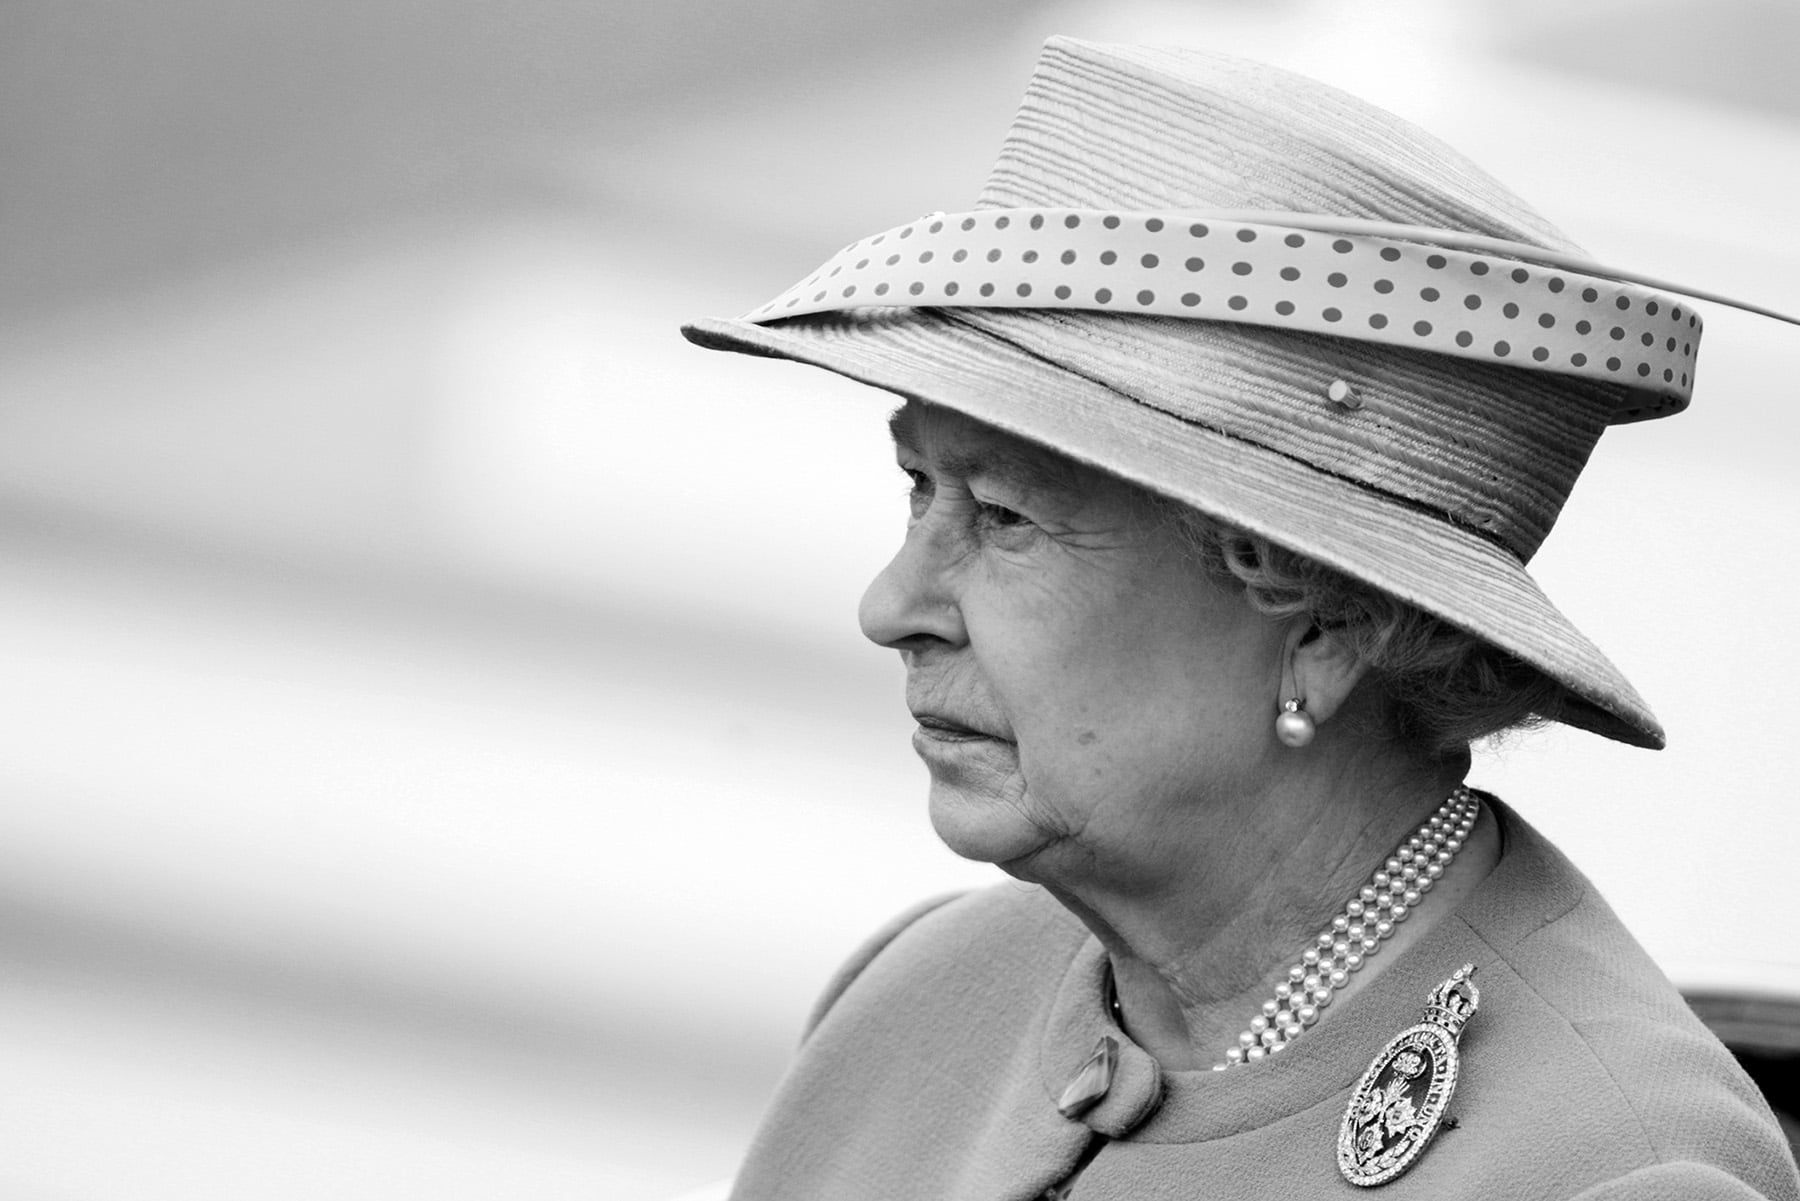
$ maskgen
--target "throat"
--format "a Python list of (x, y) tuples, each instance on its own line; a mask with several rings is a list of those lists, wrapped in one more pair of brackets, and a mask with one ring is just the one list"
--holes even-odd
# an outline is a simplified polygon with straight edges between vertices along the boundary
[(1211, 939), (1207, 964), (1158, 965), (1107, 939), (1112, 968), (1107, 994), (1119, 1027), (1168, 1070), (1247, 1068), (1287, 1052), (1338, 1005), (1363, 987), (1448, 913), (1484, 878), (1499, 856), (1494, 818), (1476, 792), (1460, 787), (1396, 846), (1311, 936), (1291, 932), (1309, 927), (1290, 924), (1286, 937), (1294, 941), (1287, 949), (1246, 949), (1247, 922), (1237, 939)]

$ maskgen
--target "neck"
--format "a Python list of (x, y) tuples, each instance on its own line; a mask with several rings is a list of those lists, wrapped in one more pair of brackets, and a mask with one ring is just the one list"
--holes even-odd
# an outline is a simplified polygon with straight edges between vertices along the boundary
[[(1045, 882), (1050, 891), (1085, 922), (1109, 951), (1125, 1025), (1134, 1039), (1170, 1070), (1191, 1070), (1219, 1063), (1292, 964), (1402, 842), (1452, 793), (1466, 769), (1466, 759), (1450, 763), (1416, 763), (1373, 773), (1365, 762), (1355, 771), (1284, 782), (1279, 796), (1262, 796), (1254, 807), (1253, 837), (1223, 835), (1210, 846), (1181, 846), (1152, 872), (1159, 884), (1146, 890), (1143, 871), (1120, 873), (1124, 887), (1111, 887), (1101, 878)], [(1440, 881), (1333, 1000), (1357, 991), (1446, 914), (1479, 882), (1499, 856), (1493, 817), (1484, 813), (1470, 839)]]

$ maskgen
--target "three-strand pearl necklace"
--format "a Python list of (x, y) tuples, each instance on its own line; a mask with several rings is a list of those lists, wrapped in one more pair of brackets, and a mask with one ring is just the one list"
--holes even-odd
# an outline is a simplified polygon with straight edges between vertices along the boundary
[(1225, 1052), (1225, 1061), (1214, 1065), (1215, 1072), (1258, 1060), (1281, 1050), (1315, 1023), (1334, 995), (1382, 944), (1441, 877), (1466, 842), (1480, 812), (1479, 799), (1469, 788), (1461, 786), (1403, 843), (1302, 954), (1250, 1025)]

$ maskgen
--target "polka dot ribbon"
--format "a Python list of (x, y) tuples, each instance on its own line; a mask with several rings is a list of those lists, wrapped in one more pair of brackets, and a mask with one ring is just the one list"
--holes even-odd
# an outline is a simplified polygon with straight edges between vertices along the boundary
[[(1686, 406), (1702, 323), (1692, 308), (1629, 280), (1544, 263), (1556, 252), (1445, 231), (1438, 241), (1176, 212), (1117, 213), (1075, 209), (994, 209), (954, 214), (937, 213), (851, 244), (799, 284), (744, 317), (751, 322), (868, 306), (1056, 308), (1232, 321), (1288, 328), (1626, 384), (1654, 396), (1648, 410)], [(1319, 217), (1318, 224), (1378, 225)], [(1466, 248), (1472, 243), (1508, 252)]]

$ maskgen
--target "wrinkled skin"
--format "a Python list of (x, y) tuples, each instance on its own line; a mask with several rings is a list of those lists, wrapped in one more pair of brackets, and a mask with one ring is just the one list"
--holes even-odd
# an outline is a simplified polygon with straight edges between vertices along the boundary
[(952, 412), (914, 405), (896, 417), (897, 460), (912, 482), (906, 542), (865, 594), (860, 619), (869, 638), (900, 651), (908, 669), (907, 704), (925, 722), (915, 742), (930, 771), (932, 823), (954, 851), (1039, 878), (1113, 868), (1157, 875), (1156, 850), (1188, 843), (1202, 827), (1224, 832), (1249, 816), (1238, 811), (1267, 771), (1269, 716), (1277, 708), (1283, 629), (1253, 611), (1241, 592), (1219, 588), (1163, 527), (1147, 519), (1141, 499), (1120, 482)]
[[(904, 544), (866, 591), (859, 616), (867, 637), (900, 653), (907, 670), (907, 703), (920, 724), (913, 743), (929, 769), (931, 822), (951, 849), (1043, 885), (1108, 946), (1133, 1034), (1170, 1067), (1210, 1061), (1265, 993), (1268, 974), (1290, 959), (1403, 834), (1461, 778), (1462, 764), (1422, 763), (1329, 720), (1354, 695), (1364, 667), (1302, 617), (1277, 622), (1255, 611), (1241, 589), (1217, 584), (1129, 484), (952, 411), (911, 401), (893, 419), (897, 462), (912, 484)], [(1321, 724), (1318, 738), (1302, 753), (1282, 746), (1272, 730), (1281, 699), (1297, 690)]]

